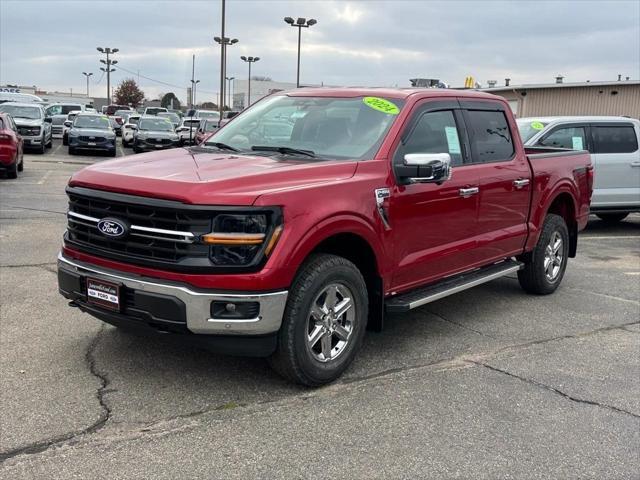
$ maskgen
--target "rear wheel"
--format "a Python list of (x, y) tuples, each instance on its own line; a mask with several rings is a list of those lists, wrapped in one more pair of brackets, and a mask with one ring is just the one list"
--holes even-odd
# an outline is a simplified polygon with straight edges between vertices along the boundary
[(311, 257), (301, 268), (292, 286), (279, 335), (277, 351), (268, 359), (272, 367), (285, 378), (307, 386), (319, 386), (337, 379), (353, 360), (362, 342), (366, 326), (368, 311), (366, 284), (357, 267), (347, 259), (332, 255), (322, 254)]
[(49, 141), (46, 145), (46, 148), (50, 149), (51, 148), (52, 148), (53, 141), (52, 140), (52, 136), (49, 137)]
[(625, 219), (628, 215), (628, 213), (600, 213), (596, 214), (600, 219), (606, 223), (608, 223), (612, 224), (617, 223)]
[[(20, 162), (17, 167), (17, 169), (20, 173), (21, 172), (24, 170), (24, 158), (23, 153), (20, 158)], [(17, 159), (16, 160), (17, 162)]]
[(10, 167), (7, 170), (7, 177), (10, 179), (16, 179), (18, 175), (18, 170), (17, 159), (16, 157), (16, 162)]
[(569, 246), (569, 237), (567, 225), (562, 217), (550, 213), (545, 219), (541, 233), (537, 243), (529, 258), (525, 263), (525, 267), (518, 272), (518, 279), (520, 284), (525, 291), (536, 294), (549, 294), (555, 291), (563, 278), (568, 260)]
[(69, 146), (69, 147), (68, 151), (69, 155), (75, 155), (76, 153), (76, 149), (73, 147)]

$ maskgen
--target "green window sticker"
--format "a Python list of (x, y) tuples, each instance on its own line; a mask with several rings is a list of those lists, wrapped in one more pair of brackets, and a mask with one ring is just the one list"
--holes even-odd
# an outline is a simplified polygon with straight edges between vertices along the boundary
[(461, 149), (456, 127), (447, 126), (445, 129), (449, 152), (451, 154), (461, 154)]
[(583, 141), (582, 137), (578, 136), (574, 136), (573, 138), (572, 136), (572, 148), (575, 150), (582, 150), (584, 149), (583, 145)]
[(386, 114), (396, 115), (400, 112), (398, 106), (391, 102), (385, 99), (377, 97), (364, 97), (363, 101), (366, 105), (375, 110), (382, 112)]
[(532, 129), (536, 130), (540, 130), (544, 129), (544, 125), (543, 123), (538, 121), (535, 121), (530, 123), (530, 125)]

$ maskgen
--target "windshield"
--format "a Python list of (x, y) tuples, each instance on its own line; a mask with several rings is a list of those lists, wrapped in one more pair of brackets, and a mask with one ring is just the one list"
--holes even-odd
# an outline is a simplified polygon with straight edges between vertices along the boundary
[(131, 124), (136, 125), (139, 123), (140, 117), (138, 116), (129, 116), (128, 119), (128, 123)]
[(173, 131), (173, 125), (169, 120), (165, 118), (160, 117), (158, 118), (147, 118), (139, 120), (139, 130), (169, 131)]
[(197, 114), (198, 118), (204, 118), (219, 119), (219, 114), (218, 112), (208, 111), (199, 111)]
[(180, 119), (178, 115), (174, 113), (160, 112), (157, 116), (168, 118), (172, 123), (176, 123), (176, 124), (180, 122)]
[(148, 107), (150, 108), (146, 108), (145, 113), (147, 115), (155, 115), (161, 112), (163, 113), (167, 111), (166, 110), (165, 108), (156, 107), (158, 108)]
[(110, 121), (107, 117), (103, 116), (96, 116), (80, 115), (76, 117), (73, 126), (76, 128), (108, 129), (111, 127)]
[(183, 120), (183, 124), (184, 126), (193, 128), (198, 126), (200, 122), (199, 120), (195, 119), (193, 120)]
[(538, 121), (529, 119), (517, 119), (517, 124), (520, 134), (523, 143), (527, 143), (530, 139), (545, 128), (549, 124), (542, 122)]
[(21, 106), (5, 103), (0, 105), (0, 111), (10, 114), (13, 118), (37, 119), (41, 119), (41, 110), (37, 107)]
[(254, 147), (282, 147), (313, 152), (316, 156), (337, 159), (358, 159), (373, 158), (390, 127), (404, 104), (403, 100), (372, 97), (338, 98), (274, 96), (258, 103), (209, 138), (205, 145), (215, 146), (215, 143), (222, 143), (240, 150), (250, 150)]
[(216, 121), (206, 121), (204, 127), (204, 131), (207, 132), (211, 132), (217, 129), (218, 126)]

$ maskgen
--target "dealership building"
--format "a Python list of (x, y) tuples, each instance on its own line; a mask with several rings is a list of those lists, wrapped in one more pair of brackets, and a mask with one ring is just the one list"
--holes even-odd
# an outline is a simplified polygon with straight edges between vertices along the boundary
[(516, 116), (521, 117), (562, 116), (584, 115), (625, 116), (640, 119), (640, 80), (628, 80), (570, 83), (564, 83), (562, 77), (556, 77), (556, 83), (511, 85), (508, 78), (503, 86), (492, 86), (480, 90), (504, 97), (509, 103)]

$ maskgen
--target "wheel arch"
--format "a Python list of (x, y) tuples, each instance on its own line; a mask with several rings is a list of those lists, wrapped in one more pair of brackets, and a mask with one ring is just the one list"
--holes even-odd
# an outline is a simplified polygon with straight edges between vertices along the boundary
[(576, 215), (577, 207), (574, 196), (568, 191), (561, 191), (550, 201), (546, 210), (545, 217), (549, 214), (555, 214), (560, 216), (565, 220), (569, 233), (569, 257), (573, 258), (576, 256), (577, 248), (578, 227)]

